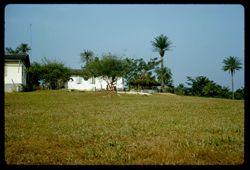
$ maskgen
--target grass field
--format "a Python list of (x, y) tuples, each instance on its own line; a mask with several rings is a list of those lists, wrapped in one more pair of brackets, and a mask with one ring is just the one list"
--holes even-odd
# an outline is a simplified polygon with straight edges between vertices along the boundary
[(132, 95), (125, 94), (119, 95), (108, 95), (107, 93), (54, 91), (35, 91), (37, 92), (15, 93), (5, 93), (5, 160), (7, 164), (44, 164), (48, 165), (60, 164), (69, 165), (73, 164), (82, 165), (104, 164), (121, 165), (143, 165), (154, 164), (177, 165), (181, 164), (204, 165), (229, 165), (242, 164), (244, 161), (244, 101), (209, 98), (191, 97), (155, 94), (150, 96)]

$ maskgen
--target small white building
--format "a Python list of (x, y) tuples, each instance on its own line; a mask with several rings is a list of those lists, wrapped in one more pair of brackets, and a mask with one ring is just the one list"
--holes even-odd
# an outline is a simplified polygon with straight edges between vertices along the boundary
[(4, 71), (4, 76), (5, 92), (20, 91), (22, 91), (22, 85), (26, 86), (28, 77), (27, 72), (27, 68), (30, 67), (30, 63), (29, 56), (26, 54), (21, 55), (17, 54), (6, 54), (4, 60), (5, 60)]
[[(74, 76), (74, 73), (71, 77), (71, 81), (70, 79), (65, 85), (65, 87), (69, 90), (89, 91), (93, 91), (106, 90), (107, 84), (107, 83), (105, 80), (100, 77), (96, 78), (91, 78), (87, 80), (85, 80), (82, 76), (75, 74)], [(116, 86), (117, 90), (124, 90), (125, 86), (124, 85), (124, 79), (122, 78), (118, 78), (117, 83), (116, 81)], [(73, 70), (76, 72), (80, 72), (80, 70)]]

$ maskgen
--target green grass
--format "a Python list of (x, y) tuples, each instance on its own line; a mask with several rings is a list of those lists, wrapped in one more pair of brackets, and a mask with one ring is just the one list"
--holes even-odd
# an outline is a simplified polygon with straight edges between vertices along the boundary
[(69, 165), (73, 164), (82, 165), (104, 164), (133, 165), (161, 164), (172, 165), (187, 164), (198, 165), (229, 165), (242, 164), (244, 161), (244, 101), (209, 98), (191, 97), (155, 94), (151, 96), (129, 95), (109, 95), (105, 93), (54, 91), (35, 91), (37, 92), (17, 93), (5, 93), (5, 160), (7, 164), (63, 164)]

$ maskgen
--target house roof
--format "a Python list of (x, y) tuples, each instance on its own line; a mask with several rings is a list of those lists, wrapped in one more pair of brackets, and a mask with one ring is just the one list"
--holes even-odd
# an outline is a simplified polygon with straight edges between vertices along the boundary
[(5, 60), (21, 60), (24, 64), (26, 67), (30, 67), (30, 63), (29, 56), (28, 54), (5, 54)]

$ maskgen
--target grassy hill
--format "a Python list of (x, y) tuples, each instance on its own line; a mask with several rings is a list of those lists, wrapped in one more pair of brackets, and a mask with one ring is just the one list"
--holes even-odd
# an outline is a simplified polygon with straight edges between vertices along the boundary
[(244, 160), (244, 101), (209, 98), (193, 97), (157, 94), (148, 96), (122, 94), (118, 95), (108, 95), (107, 93), (97, 92), (37, 91), (36, 92), (18, 93), (5, 93), (5, 160), (7, 164), (76, 164), (80, 165), (99, 164), (120, 164), (124, 165), (139, 164), (165, 164), (169, 165), (184, 164), (200, 165), (237, 164), (242, 164)]

